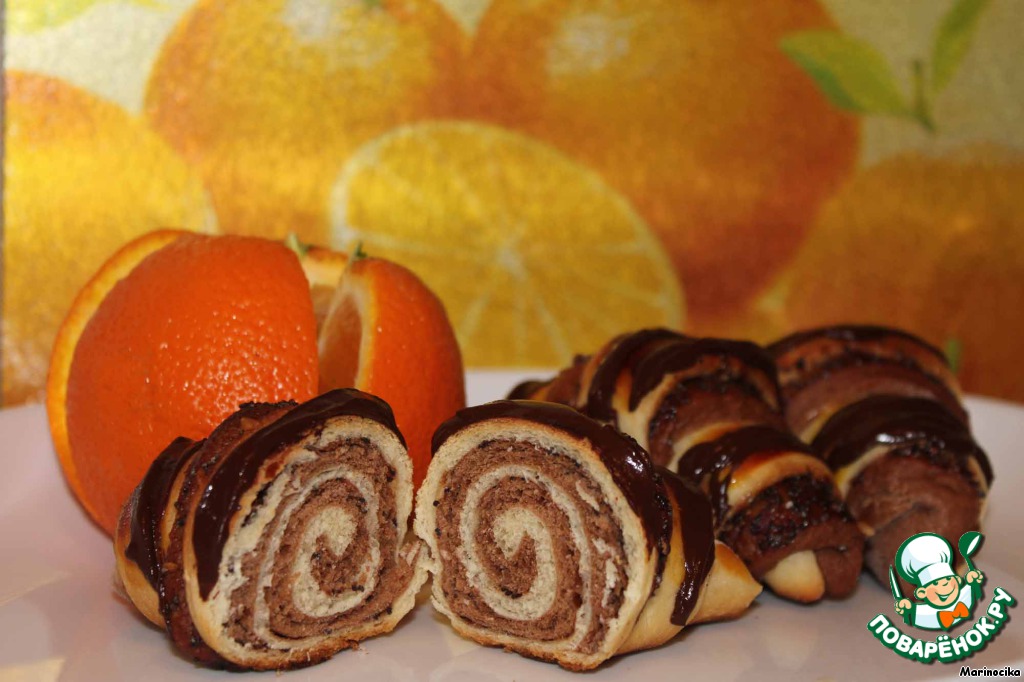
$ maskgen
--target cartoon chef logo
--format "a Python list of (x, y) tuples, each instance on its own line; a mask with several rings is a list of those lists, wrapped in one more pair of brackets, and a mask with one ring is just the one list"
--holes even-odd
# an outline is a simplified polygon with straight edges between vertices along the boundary
[(954, 567), (955, 555), (949, 542), (941, 536), (933, 533), (921, 533), (908, 538), (900, 547), (896, 554), (897, 571), (902, 578), (916, 587), (913, 593), (916, 602), (903, 596), (891, 566), (890, 578), (896, 613), (902, 616), (907, 624), (923, 629), (948, 631), (954, 626), (969, 618), (976, 602), (980, 597), (980, 586), (985, 576), (975, 568), (970, 558), (980, 543), (981, 533), (972, 532), (964, 534), (959, 543), (959, 549), (965, 560), (968, 569), (963, 576), (957, 574)]

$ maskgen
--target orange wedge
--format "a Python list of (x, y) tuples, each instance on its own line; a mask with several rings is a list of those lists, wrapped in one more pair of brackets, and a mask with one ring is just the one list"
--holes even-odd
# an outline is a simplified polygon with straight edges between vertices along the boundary
[(398, 425), (406, 440), (414, 466), (414, 483), (418, 486), (425, 474), (430, 458), (430, 443), (433, 432), (439, 424), (465, 405), (465, 390), (461, 354), (445, 309), (435, 294), (411, 271), (393, 262), (372, 258), (354, 258), (344, 272), (319, 335), (320, 374), (319, 387), (321, 392), (340, 387), (355, 387), (381, 397), (391, 405)]

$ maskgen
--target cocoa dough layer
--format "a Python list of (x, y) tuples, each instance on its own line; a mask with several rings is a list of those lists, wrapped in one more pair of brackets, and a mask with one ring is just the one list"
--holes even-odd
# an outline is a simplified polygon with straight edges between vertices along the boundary
[(845, 596), (854, 590), (861, 569), (864, 539), (856, 524), (835, 491), (831, 482), (819, 479), (809, 473), (788, 478), (760, 492), (747, 504), (727, 518), (719, 530), (718, 538), (734, 549), (748, 567), (754, 577), (759, 579), (783, 559), (798, 552), (813, 550), (825, 581), (826, 594), (831, 597)]
[(910, 360), (895, 360), (890, 358), (851, 353), (822, 364), (798, 380), (783, 387), (783, 393), (786, 399), (786, 418), (792, 431), (800, 434), (824, 411), (834, 412), (861, 399), (876, 395), (894, 395), (929, 398), (939, 402), (966, 423), (967, 417), (957, 398), (940, 379), (926, 373)]
[[(441, 575), (442, 587), (450, 606), (459, 617), (479, 627), (539, 641), (548, 641), (567, 637), (572, 633), (584, 590), (578, 567), (580, 558), (571, 540), (568, 522), (543, 486), (520, 478), (504, 479), (484, 495), (479, 506), (480, 526), (475, 543), (490, 584), (514, 599), (528, 591), (537, 570), (531, 541), (524, 539), (514, 556), (506, 558), (491, 536), (493, 521), (505, 510), (517, 507), (528, 508), (544, 522), (553, 539), (557, 595), (550, 610), (533, 622), (512, 620), (495, 613), (470, 583), (458, 558), (459, 522), (466, 496), (473, 482), (489, 471), (513, 462), (544, 474), (574, 501), (584, 524), (584, 534), (590, 540), (597, 539), (610, 549), (609, 555), (601, 555), (591, 541), (591, 573), (596, 586), (591, 597), (594, 619), (578, 650), (589, 654), (599, 649), (607, 629), (607, 621), (617, 616), (626, 586), (624, 540), (611, 508), (604, 500), (600, 489), (572, 459), (545, 451), (528, 442), (489, 441), (467, 454), (443, 479), (443, 493), (436, 503), (438, 545), (444, 569)], [(611, 562), (617, 575), (615, 587), (602, 605), (603, 584), (607, 562)], [(579, 495), (577, 485), (599, 506), (596, 510)]]
[(851, 513), (861, 522), (875, 528), (875, 534), (868, 538), (865, 557), (867, 566), (881, 583), (888, 584), (888, 568), (894, 563), (897, 549), (908, 537), (921, 532), (935, 532), (955, 543), (965, 531), (977, 530), (983, 497), (973, 479), (962, 470), (963, 461), (924, 442), (889, 452), (867, 466), (851, 484), (846, 500)]
[(663, 398), (649, 424), (648, 430), (650, 454), (656, 465), (666, 466), (672, 461), (674, 444), (688, 435), (715, 424), (741, 423), (762, 424), (785, 428), (781, 415), (764, 401), (761, 391), (755, 386), (740, 379), (727, 376), (712, 376), (678, 382)]
[[(298, 488), (303, 489), (311, 479), (322, 473), (342, 466), (359, 472), (377, 483), (375, 490), (378, 500), (378, 540), (381, 556), (375, 589), (356, 607), (346, 612), (324, 617), (312, 617), (297, 610), (293, 603), (292, 568), (299, 559), (297, 553), (306, 525), (328, 507), (340, 507), (356, 519), (366, 516), (368, 504), (355, 486), (341, 478), (324, 482), (290, 518), (273, 565), (273, 577), (264, 594), (270, 614), (270, 629), (277, 636), (288, 640), (327, 634), (376, 619), (388, 611), (396, 595), (402, 591), (412, 575), (411, 568), (395, 558), (398, 539), (395, 523), (396, 503), (388, 482), (396, 475), (376, 447), (365, 439), (335, 442), (321, 449), (317, 460), (305, 465), (291, 468), (286, 474), (298, 478)], [(365, 525), (360, 524), (353, 539), (342, 556), (333, 555), (324, 539), (318, 539), (317, 550), (310, 559), (313, 573), (324, 593), (339, 595), (347, 591), (363, 592), (366, 588), (353, 578), (366, 556), (370, 545)], [(247, 555), (241, 565), (248, 582), (232, 594), (231, 619), (226, 625), (231, 636), (238, 641), (259, 647), (264, 646), (253, 633), (253, 614), (251, 609), (257, 587), (259, 565), (266, 553), (269, 540), (286, 520), (279, 517), (269, 525), (255, 551)], [(282, 498), (280, 509), (289, 504), (294, 495)], [(260, 513), (260, 508), (254, 508), (250, 515)]]
[(174, 501), (177, 521), (169, 534), (169, 542), (161, 558), (160, 583), (160, 610), (165, 620), (168, 632), (178, 649), (204, 665), (232, 669), (238, 667), (224, 659), (204, 642), (196, 628), (189, 610), (185, 589), (183, 548), (185, 541), (185, 519), (189, 518), (210, 478), (223, 460), (238, 444), (264, 426), (273, 422), (292, 408), (294, 403), (245, 405), (216, 428), (195, 455), (186, 472), (178, 498)]

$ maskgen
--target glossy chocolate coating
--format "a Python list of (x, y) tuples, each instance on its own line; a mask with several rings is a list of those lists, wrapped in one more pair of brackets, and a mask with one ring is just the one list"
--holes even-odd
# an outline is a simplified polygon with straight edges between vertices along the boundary
[(614, 396), (621, 373), (635, 362), (637, 352), (653, 342), (684, 338), (680, 333), (658, 327), (639, 331), (621, 337), (601, 360), (591, 379), (586, 400), (581, 410), (590, 417), (604, 422), (617, 423), (617, 415), (613, 405)]
[(644, 526), (648, 548), (657, 548), (661, 556), (667, 555), (672, 521), (671, 507), (662, 489), (662, 482), (647, 452), (631, 438), (609, 426), (603, 425), (567, 406), (552, 403), (525, 401), (497, 401), (461, 410), (453, 417), (441, 424), (433, 436), (432, 451), (436, 453), (446, 440), (458, 432), (476, 423), (492, 420), (511, 419), (527, 421), (548, 426), (589, 442), (596, 452)]
[(768, 350), (777, 357), (817, 338), (825, 338), (848, 342), (861, 342), (880, 341), (890, 337), (898, 337), (916, 344), (945, 363), (946, 359), (943, 352), (919, 337), (902, 330), (882, 326), (870, 325), (836, 325), (836, 326), (817, 328), (795, 333), (785, 337), (768, 346)]
[(810, 453), (809, 447), (789, 433), (769, 426), (756, 425), (736, 429), (714, 440), (696, 445), (683, 454), (677, 465), (679, 475), (701, 488), (704, 480), (709, 479), (707, 493), (716, 516), (716, 525), (723, 521), (728, 511), (728, 489), (731, 478), (731, 472), (749, 458), (756, 455), (764, 456), (790, 452)]
[(634, 410), (646, 395), (660, 384), (666, 375), (682, 371), (694, 366), (704, 358), (715, 357), (725, 360), (731, 358), (755, 372), (760, 372), (771, 387), (772, 396), (766, 396), (766, 401), (778, 406), (780, 402), (774, 361), (764, 349), (750, 342), (708, 338), (695, 339), (684, 339), (661, 348), (639, 361), (634, 370), (629, 407)]
[(159, 526), (168, 502), (170, 491), (178, 474), (202, 443), (181, 436), (170, 443), (154, 460), (136, 491), (130, 526), (130, 541), (125, 550), (126, 557), (136, 563), (154, 590), (159, 590), (160, 559), (159, 555), (160, 531)]
[(834, 471), (854, 462), (874, 446), (883, 445), (894, 448), (917, 441), (930, 440), (946, 451), (962, 459), (975, 458), (989, 485), (994, 475), (989, 460), (961, 420), (938, 403), (929, 399), (882, 395), (866, 398), (840, 410), (829, 419), (814, 440), (812, 446)]
[(265, 461), (282, 448), (299, 441), (308, 433), (329, 419), (344, 416), (360, 417), (377, 422), (392, 431), (405, 446), (404, 440), (395, 423), (391, 408), (381, 399), (354, 389), (339, 389), (322, 395), (296, 407), (279, 419), (250, 436), (225, 457), (221, 465), (212, 476), (195, 510), (192, 541), (196, 559), (197, 575), (201, 596), (206, 599), (217, 581), (220, 562), (224, 546), (228, 538), (231, 519), (239, 510), (241, 497), (253, 484)]
[(685, 626), (697, 603), (702, 587), (715, 559), (715, 540), (712, 510), (707, 497), (677, 475), (665, 468), (658, 468), (666, 487), (678, 506), (682, 525), (681, 529), (683, 545), (685, 573), (677, 594), (671, 623)]
[(541, 389), (551, 383), (551, 380), (527, 380), (516, 385), (507, 395), (507, 399), (511, 400), (524, 399), (529, 399), (537, 393)]

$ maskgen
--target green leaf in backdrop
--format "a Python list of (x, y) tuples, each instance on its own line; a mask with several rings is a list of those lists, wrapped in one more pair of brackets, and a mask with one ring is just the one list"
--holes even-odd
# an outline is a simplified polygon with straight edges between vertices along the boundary
[[(113, 0), (48, 0), (44, 2), (39, 0), (8, 0), (6, 4), (6, 20), (5, 31), (14, 34), (29, 33), (61, 25), (75, 18), (95, 5)], [(163, 7), (158, 0), (119, 0), (125, 4), (132, 4), (145, 7), (156, 8)]]
[(991, 0), (956, 0), (943, 18), (937, 30), (933, 46), (931, 87), (933, 92), (939, 92), (949, 83), (969, 49), (982, 13), (989, 4)]
[(868, 43), (835, 31), (806, 31), (789, 35), (781, 41), (781, 49), (816, 81), (817, 85), (833, 104), (843, 109), (860, 113), (875, 114), (910, 115), (911, 111), (886, 60)]

